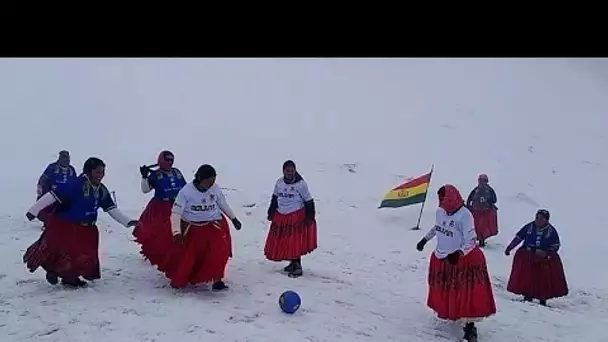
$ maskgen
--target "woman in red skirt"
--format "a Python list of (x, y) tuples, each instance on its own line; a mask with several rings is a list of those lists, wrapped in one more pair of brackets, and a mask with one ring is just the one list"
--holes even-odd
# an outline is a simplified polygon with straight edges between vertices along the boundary
[(171, 286), (175, 288), (182, 288), (189, 284), (212, 283), (212, 289), (216, 291), (228, 289), (223, 280), (230, 252), (226, 232), (229, 228), (228, 223), (224, 214), (228, 216), (237, 230), (241, 230), (241, 224), (228, 204), (220, 187), (215, 183), (216, 177), (216, 170), (210, 165), (202, 165), (196, 172), (194, 181), (185, 185), (179, 192), (173, 205), (170, 219), (173, 242), (164, 247), (168, 256), (158, 268), (171, 280)]
[(310, 193), (306, 182), (297, 171), (294, 161), (288, 160), (283, 165), (283, 177), (276, 182), (268, 211), (268, 219), (271, 223), (264, 250), (266, 258), (272, 261), (290, 261), (289, 265), (284, 268), (291, 278), (303, 275), (301, 257), (317, 249), (317, 229), (314, 200)]
[(436, 215), (436, 224), (417, 245), (417, 249), (421, 251), (429, 240), (437, 235), (437, 245), (430, 259), (430, 265), (428, 279), (429, 290), (428, 294), (427, 305), (436, 312), (439, 318), (464, 323), (464, 339), (468, 341), (477, 341), (477, 330), (474, 323), (496, 313), (496, 307), (491, 283), (484, 254), (477, 246), (472, 214), (465, 206), (459, 191), (453, 185), (444, 185), (438, 190), (439, 204)]
[(541, 305), (546, 305), (546, 300), (565, 296), (569, 293), (562, 262), (558, 252), (560, 245), (560, 240), (558, 232), (549, 222), (550, 214), (546, 209), (540, 209), (536, 214), (536, 219), (521, 228), (505, 251), (505, 255), (509, 255), (513, 249), (523, 242), (522, 246), (518, 249), (514, 256), (512, 268), (507, 288), (509, 292), (524, 296), (525, 301), (539, 300)]
[(140, 244), (141, 248), (140, 253), (154, 265), (162, 264), (166, 254), (165, 246), (172, 241), (171, 227), (170, 218), (172, 206), (177, 194), (186, 183), (186, 182), (180, 170), (173, 167), (174, 159), (174, 154), (169, 151), (163, 151), (159, 154), (157, 163), (158, 169), (152, 170), (147, 166), (140, 166), (140, 172), (142, 176), (141, 185), (141, 189), (143, 193), (148, 193), (154, 189), (154, 194), (139, 218), (139, 226), (132, 232), (136, 242)]
[(478, 178), (478, 186), (474, 188), (467, 198), (467, 207), (472, 212), (474, 219), (474, 224), (478, 241), (480, 247), (484, 247), (487, 239), (498, 234), (498, 223), (497, 212), (498, 210), (496, 206), (497, 198), (495, 191), (488, 183), (488, 176), (482, 173)]
[(57, 203), (57, 208), (46, 216), (46, 228), (39, 239), (26, 250), (23, 260), (30, 272), (34, 272), (38, 267), (42, 267), (46, 272), (46, 280), (54, 286), (62, 278), (62, 284), (74, 287), (82, 287), (88, 284), (79, 277), (89, 280), (100, 279), (100, 267), (98, 255), (99, 231), (96, 225), (98, 209), (102, 208), (115, 220), (126, 227), (136, 226), (138, 222), (127, 217), (117, 208), (107, 188), (101, 182), (105, 174), (105, 164), (99, 158), (90, 158), (84, 163), (83, 174), (73, 180), (61, 185), (42, 196), (25, 214), (30, 221), (37, 217), (44, 208)]

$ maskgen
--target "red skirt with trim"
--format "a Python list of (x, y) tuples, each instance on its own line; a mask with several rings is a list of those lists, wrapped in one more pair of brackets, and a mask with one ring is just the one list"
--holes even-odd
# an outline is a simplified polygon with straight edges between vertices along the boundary
[(215, 282), (223, 279), (229, 256), (229, 247), (225, 233), (228, 228), (228, 222), (223, 215), (220, 220), (199, 225), (182, 221), (182, 232), (185, 236), (184, 244), (173, 243), (167, 246), (164, 260), (158, 265), (158, 269), (162, 271), (171, 282), (172, 287), (179, 288), (192, 284)]
[(38, 240), (28, 247), (22, 259), (31, 273), (35, 272), (37, 268), (41, 267), (48, 272), (53, 272), (63, 279), (72, 280), (82, 277), (87, 280), (100, 279), (100, 266), (98, 254), (99, 238), (99, 231), (96, 225), (82, 225), (65, 220), (50, 213), (45, 217), (45, 229)]
[[(165, 258), (167, 249), (165, 249), (173, 243), (173, 237), (171, 231), (171, 225), (170, 218), (173, 202), (158, 200), (160, 199), (151, 199), (139, 218), (139, 226), (134, 229), (132, 233), (137, 243), (140, 244), (140, 253), (153, 265), (157, 266), (162, 263)], [(229, 256), (232, 257), (232, 250), (230, 230), (228, 225), (222, 227), (225, 231), (227, 241), (229, 248)]]
[(520, 247), (514, 255), (512, 267), (507, 287), (507, 291), (516, 294), (531, 297), (535, 299), (544, 300), (566, 296), (569, 291), (562, 262), (558, 253), (549, 253), (545, 256), (540, 256), (536, 254), (534, 250), (529, 250), (524, 247)]
[(496, 313), (496, 306), (492, 286), (487, 269), (486, 259), (480, 248), (476, 247), (468, 254), (461, 257), (456, 265), (452, 265), (445, 259), (438, 259), (433, 252), (431, 256), (428, 280), (429, 288), (427, 302), (428, 307), (435, 311), (439, 318), (453, 321), (470, 319), (471, 320), (482, 319)]
[(309, 225), (304, 224), (305, 212), (304, 208), (289, 214), (282, 214), (278, 212), (274, 213), (268, 235), (265, 244), (264, 253), (267, 259), (273, 261), (281, 261), (297, 259), (304, 255), (309, 254), (317, 248), (317, 225), (315, 220)]
[(490, 237), (498, 235), (498, 224), (497, 209), (487, 209), (485, 210), (471, 210), (474, 218), (474, 224), (478, 240), (479, 238), (484, 240)]
[[(229, 224), (225, 224), (227, 225), (221, 225), (222, 230), (223, 229), (225, 236), (226, 241), (228, 245), (229, 254), (229, 258), (232, 258), (233, 256), (232, 246), (231, 233), (230, 229)], [(226, 216), (222, 214), (226, 220), (227, 220)]]

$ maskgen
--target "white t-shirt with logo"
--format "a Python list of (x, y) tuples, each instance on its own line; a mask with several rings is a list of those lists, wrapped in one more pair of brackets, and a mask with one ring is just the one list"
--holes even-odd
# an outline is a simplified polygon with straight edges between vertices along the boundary
[(444, 209), (440, 208), (437, 209), (435, 226), (426, 234), (425, 239), (429, 241), (436, 236), (437, 238), (437, 244), (434, 252), (437, 258), (442, 259), (448, 255), (458, 250), (462, 250), (465, 255), (469, 253), (476, 245), (477, 238), (474, 226), (474, 220), (472, 214), (466, 207), (463, 207), (450, 217)]
[(204, 192), (197, 189), (191, 181), (181, 189), (178, 194), (173, 205), (172, 213), (180, 216), (183, 220), (191, 222), (203, 222), (220, 220), (223, 212), (231, 219), (235, 218), (233, 211), (226, 201), (225, 197), (220, 187), (216, 184)]
[(277, 211), (282, 214), (289, 214), (304, 208), (304, 203), (313, 199), (306, 182), (301, 180), (293, 184), (289, 184), (285, 183), (284, 179), (281, 178), (276, 181), (273, 194), (278, 197), (278, 206)]

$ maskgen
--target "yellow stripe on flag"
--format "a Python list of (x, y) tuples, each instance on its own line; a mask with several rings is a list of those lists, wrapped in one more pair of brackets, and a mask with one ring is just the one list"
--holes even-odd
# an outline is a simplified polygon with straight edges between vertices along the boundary
[(425, 183), (409, 188), (392, 190), (385, 195), (384, 200), (396, 200), (407, 199), (407, 198), (426, 193), (429, 187), (429, 183)]
[(433, 167), (429, 173), (416, 178), (408, 180), (404, 183), (390, 190), (385, 196), (378, 208), (396, 208), (408, 206), (419, 203), (423, 203), (421, 211), (423, 210), (430, 184), (431, 176), (433, 172)]

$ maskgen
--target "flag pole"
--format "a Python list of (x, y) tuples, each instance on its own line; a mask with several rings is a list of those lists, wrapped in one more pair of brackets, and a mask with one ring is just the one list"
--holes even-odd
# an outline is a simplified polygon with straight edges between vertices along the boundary
[(430, 188), (430, 184), (431, 182), (434, 169), (434, 164), (432, 164), (432, 165), (429, 177), (429, 182), (427, 190), (427, 196), (425, 196), (425, 200), (422, 203), (420, 212), (416, 226), (411, 230), (420, 230), (420, 226), (421, 218), (424, 210), (425, 202), (426, 204), (426, 199), (428, 196), (428, 191)]

